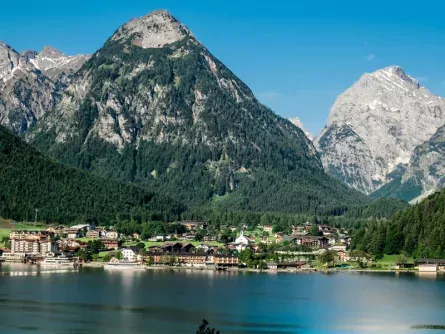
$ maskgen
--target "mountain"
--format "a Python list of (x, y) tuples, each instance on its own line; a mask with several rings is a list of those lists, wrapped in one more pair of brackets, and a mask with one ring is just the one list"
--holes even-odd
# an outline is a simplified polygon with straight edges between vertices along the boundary
[(421, 202), (395, 214), (390, 221), (379, 223), (369, 224), (365, 227), (355, 231), (352, 237), (352, 248), (364, 250), (378, 256), (385, 254), (398, 254), (402, 252), (406, 252), (416, 258), (422, 257), (429, 258), (445, 258), (445, 235), (443, 232), (445, 229), (445, 191), (443, 188), (441, 191), (429, 196)]
[(21, 133), (26, 131), (42, 117), (45, 112), (52, 109), (57, 99), (56, 94), (56, 87), (54, 83), (37, 69), (34, 64), (36, 54), (32, 52), (25, 52), (20, 54), (4, 43), (0, 43), (0, 125), (4, 125), (15, 133)]
[(302, 122), (301, 121), (298, 117), (294, 117), (294, 118), (289, 119), (290, 122), (302, 130), (308, 139), (312, 141), (314, 140), (314, 138), (313, 134), (305, 130), (305, 129)]
[(143, 17), (134, 19), (119, 28), (105, 43), (74, 75), (53, 112), (47, 113), (27, 138), (42, 151), (63, 162), (106, 177), (147, 185), (192, 206), (209, 205), (233, 209), (266, 211), (321, 212), (352, 203), (365, 203), (366, 199), (325, 174), (315, 148), (302, 131), (261, 104), (247, 86), (205, 48), (186, 27), (166, 11), (155, 11)]
[(26, 51), (19, 53), (4, 43), (0, 42), (0, 125), (4, 125), (15, 133), (24, 133), (47, 112), (53, 108), (58, 101), (60, 89), (60, 83), (67, 83), (70, 75), (77, 71), (89, 57), (81, 55), (70, 57), (65, 55), (50, 47), (45, 47), (42, 52)]
[(409, 163), (404, 172), (389, 183), (372, 194), (373, 197), (395, 197), (404, 199), (412, 202), (416, 202), (430, 195), (441, 188), (445, 186), (445, 162), (443, 159), (445, 152), (445, 126), (441, 126), (434, 135), (425, 142), (415, 148)]
[[(346, 183), (351, 187), (369, 195), (388, 183), (389, 188), (395, 188), (390, 183), (394, 180), (401, 180), (418, 146), (424, 144), (445, 122), (445, 100), (433, 95), (399, 67), (393, 66), (382, 69), (370, 74), (365, 74), (351, 87), (338, 97), (333, 106), (326, 126), (314, 142), (319, 152), (326, 171), (336, 178)], [(411, 183), (405, 187), (413, 188)]]
[(82, 54), (71, 56), (65, 55), (65, 54), (50, 46), (45, 46), (41, 52), (36, 55), (35, 60), (35, 64), (36, 68), (40, 70), (43, 74), (49, 78), (54, 82), (61, 81), (65, 82), (69, 76), (73, 74), (79, 70), (82, 66), (91, 56)]
[(19, 220), (30, 219), (34, 217), (34, 210), (38, 209), (38, 216), (40, 221), (67, 223), (83, 219), (97, 219), (100, 223), (108, 224), (115, 220), (125, 219), (160, 220), (177, 219), (180, 213), (184, 211), (184, 207), (168, 198), (131, 184), (104, 179), (80, 170), (57, 163), (46, 157), (14, 135), (4, 127), (0, 126), (0, 216)]

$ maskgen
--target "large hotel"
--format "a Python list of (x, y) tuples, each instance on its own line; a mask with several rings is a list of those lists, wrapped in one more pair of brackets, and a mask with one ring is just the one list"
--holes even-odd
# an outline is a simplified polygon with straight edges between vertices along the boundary
[(51, 237), (52, 233), (45, 231), (13, 231), (10, 233), (11, 245), (11, 253), (16, 254), (30, 255), (41, 256), (46, 256), (47, 253), (56, 251), (55, 244), (51, 242)]

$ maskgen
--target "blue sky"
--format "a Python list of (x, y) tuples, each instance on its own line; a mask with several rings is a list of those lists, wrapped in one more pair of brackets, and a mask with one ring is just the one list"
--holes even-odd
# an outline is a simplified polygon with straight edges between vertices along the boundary
[(155, 9), (165, 8), (190, 28), (198, 39), (208, 47), (210, 51), (251, 87), (259, 99), (285, 118), (299, 116), (308, 130), (316, 134), (323, 128), (336, 96), (354, 83), (365, 72), (369, 72), (391, 65), (399, 65), (435, 94), (445, 96), (445, 21), (443, 17), (445, 5), (438, 1), (419, 2), (390, 0), (358, 1), (285, 1), (237, 0), (213, 1), (205, 0), (125, 1), (119, 0), (36, 1), (22, 0), (18, 2), (9, 1), (3, 4), (0, 13), (0, 39), (20, 51), (27, 49), (41, 50), (44, 45), (51, 45), (69, 54), (94, 52), (122, 24), (134, 17), (141, 16)]

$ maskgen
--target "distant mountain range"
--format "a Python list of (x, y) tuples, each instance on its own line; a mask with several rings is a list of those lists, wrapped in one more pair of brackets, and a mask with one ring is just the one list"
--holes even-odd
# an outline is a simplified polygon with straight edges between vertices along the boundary
[(105, 178), (132, 182), (174, 198), (191, 207), (206, 206), (235, 210), (300, 212), (315, 214), (331, 214), (344, 211), (347, 206), (368, 203), (369, 199), (326, 174), (312, 142), (300, 128), (280, 117), (259, 102), (248, 87), (204, 47), (184, 25), (166, 11), (155, 11), (143, 17), (134, 19), (120, 27), (93, 56), (82, 55), (70, 57), (48, 47), (38, 54), (32, 52), (18, 53), (3, 43), (0, 52), (0, 72), (2, 84), (0, 94), (0, 123), (17, 134), (21, 134), (42, 152), (65, 164), (80, 168)]
[(32, 51), (26, 51), (19, 53), (6, 44), (0, 42), (0, 124), (7, 127), (15, 133), (22, 133), (26, 131), (57, 104), (60, 92), (69, 80), (70, 76), (74, 73), (89, 59), (89, 55), (67, 56), (51, 47), (46, 47), (39, 53)]
[(365, 74), (351, 87), (339, 96), (331, 110), (327, 125), (314, 141), (326, 171), (339, 180), (343, 181), (353, 188), (376, 197), (385, 196), (396, 197), (410, 201), (419, 199), (443, 186), (444, 180), (445, 161), (441, 158), (445, 119), (445, 100), (432, 94), (399, 67), (393, 66), (369, 74)]

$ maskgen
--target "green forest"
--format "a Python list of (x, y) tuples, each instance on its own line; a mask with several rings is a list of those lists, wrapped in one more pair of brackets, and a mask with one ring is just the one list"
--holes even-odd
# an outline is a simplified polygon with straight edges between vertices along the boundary
[(367, 226), (357, 229), (353, 235), (353, 248), (365, 251), (380, 257), (384, 254), (399, 254), (404, 252), (416, 258), (422, 257), (445, 258), (445, 190), (442, 190), (430, 196), (421, 202), (402, 211), (395, 213), (391, 220), (369, 223)]
[(65, 223), (93, 219), (105, 224), (114, 219), (160, 220), (165, 221), (177, 219), (186, 208), (182, 205), (167, 197), (129, 183), (115, 181), (98, 177), (80, 170), (60, 164), (44, 156), (0, 125), (0, 216), (17, 220), (34, 220), (35, 209), (38, 209), (38, 221)]

